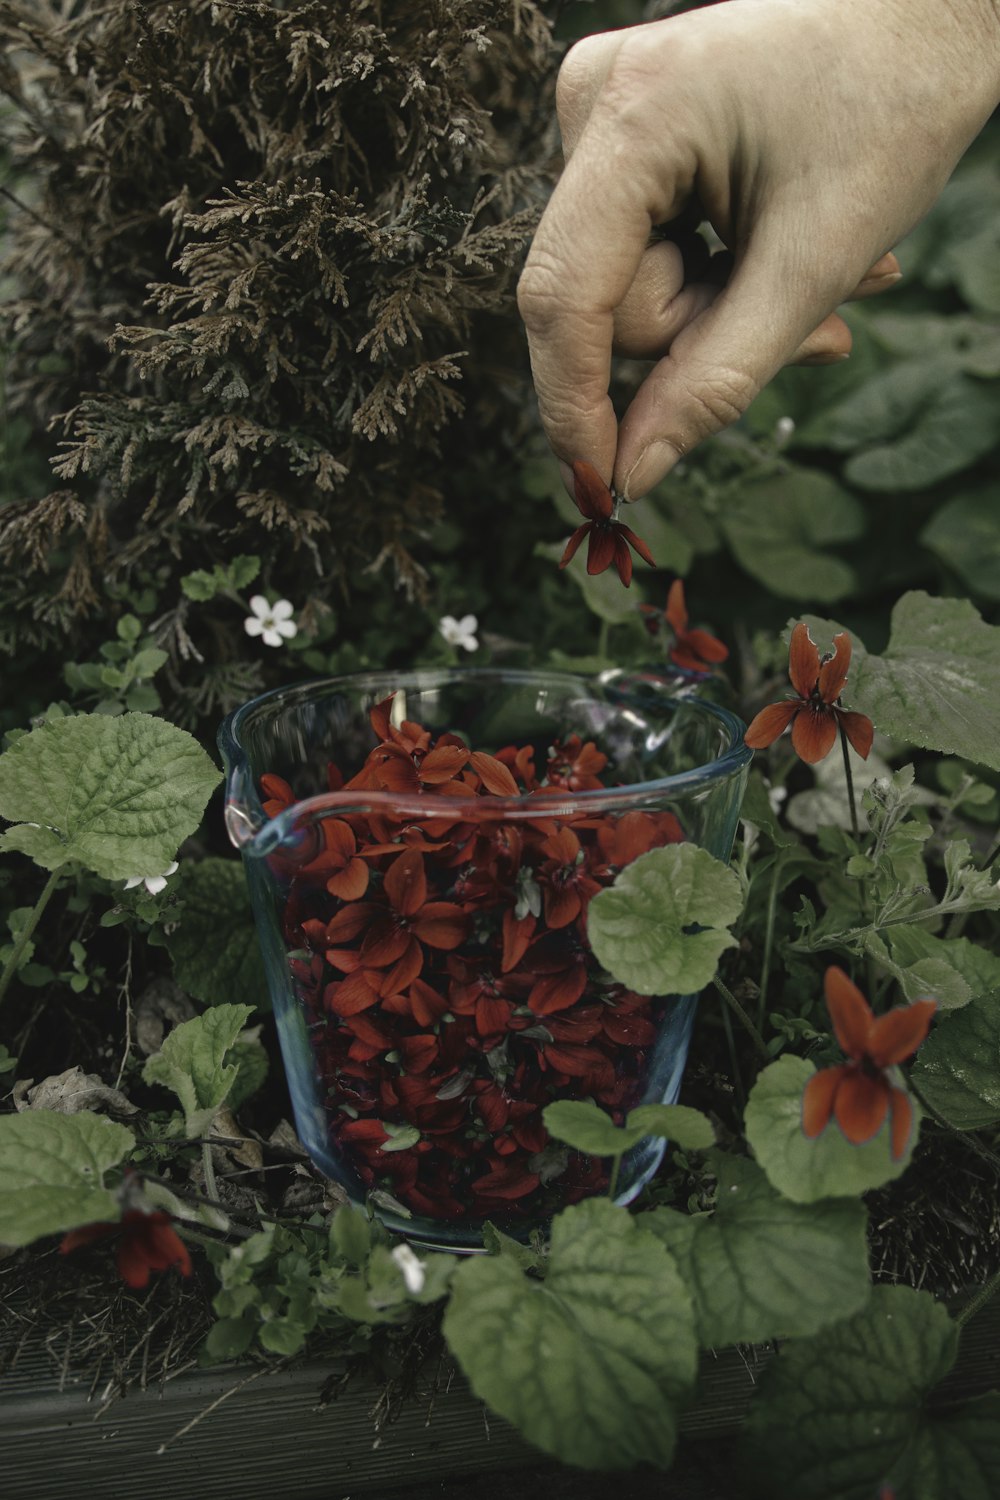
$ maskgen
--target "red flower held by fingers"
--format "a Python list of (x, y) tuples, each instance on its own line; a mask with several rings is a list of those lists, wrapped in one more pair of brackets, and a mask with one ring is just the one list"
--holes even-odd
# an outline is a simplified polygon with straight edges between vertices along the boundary
[(153, 1271), (164, 1271), (175, 1266), (184, 1277), (191, 1275), (192, 1267), (188, 1249), (172, 1227), (169, 1215), (160, 1211), (148, 1213), (138, 1209), (125, 1211), (120, 1222), (98, 1222), (78, 1228), (65, 1235), (60, 1245), (60, 1253), (65, 1254), (101, 1240), (117, 1239), (116, 1259), (119, 1273), (130, 1288), (140, 1290), (146, 1287)]
[(811, 765), (822, 761), (834, 747), (839, 726), (860, 757), (867, 758), (873, 741), (873, 722), (863, 713), (846, 711), (839, 706), (839, 699), (846, 683), (852, 650), (849, 634), (840, 631), (833, 639), (834, 651), (822, 659), (805, 623), (799, 622), (792, 632), (789, 657), (789, 677), (799, 697), (766, 706), (752, 721), (745, 735), (745, 744), (753, 750), (770, 746), (791, 723), (793, 749), (802, 760)]
[(937, 1002), (921, 1000), (876, 1018), (862, 994), (839, 966), (828, 967), (824, 982), (826, 1001), (838, 1042), (850, 1060), (845, 1064), (819, 1071), (809, 1080), (803, 1093), (802, 1118), (804, 1134), (811, 1139), (818, 1137), (833, 1117), (849, 1142), (858, 1146), (874, 1138), (888, 1115), (891, 1121), (891, 1147), (893, 1160), (901, 1159), (912, 1132), (913, 1112), (908, 1093), (890, 1083), (886, 1070), (910, 1057), (925, 1039)]
[(714, 664), (720, 663), (728, 658), (728, 648), (714, 636), (702, 629), (689, 629), (689, 618), (686, 606), (683, 581), (678, 578), (671, 585), (665, 610), (665, 617), (675, 637), (674, 645), (669, 649), (669, 658), (682, 669), (699, 672), (709, 672)]
[(575, 461), (572, 466), (574, 478), (575, 502), (585, 521), (571, 536), (559, 564), (560, 568), (566, 567), (585, 538), (589, 536), (587, 570), (591, 576), (603, 572), (614, 562), (622, 583), (628, 588), (632, 575), (632, 562), (630, 546), (652, 567), (655, 562), (646, 544), (627, 526), (616, 519), (617, 503), (611, 491), (591, 464), (585, 461)]

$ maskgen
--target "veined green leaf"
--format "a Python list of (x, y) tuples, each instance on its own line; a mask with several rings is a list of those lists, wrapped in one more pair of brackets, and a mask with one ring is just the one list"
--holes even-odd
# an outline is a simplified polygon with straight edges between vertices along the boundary
[(226, 1101), (240, 1073), (236, 1061), (224, 1061), (252, 1012), (251, 1006), (224, 1004), (179, 1025), (165, 1038), (161, 1051), (148, 1059), (142, 1072), (145, 1082), (162, 1084), (177, 1095), (184, 1112), (187, 1137), (194, 1138), (208, 1129), (217, 1111)]
[(125, 1127), (93, 1112), (83, 1111), (70, 1115), (47, 1110), (35, 1110), (0, 1117), (0, 1243), (12, 1247), (24, 1245), (42, 1236), (68, 1230), (84, 1224), (121, 1218), (117, 1195), (103, 1185), (108, 1170), (118, 1165), (135, 1145), (135, 1136)]

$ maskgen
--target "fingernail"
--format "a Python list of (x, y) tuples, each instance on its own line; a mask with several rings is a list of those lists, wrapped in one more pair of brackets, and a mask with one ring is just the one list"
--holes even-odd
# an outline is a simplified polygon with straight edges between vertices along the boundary
[(864, 288), (880, 289), (887, 289), (903, 279), (903, 272), (896, 271), (865, 278), (859, 285)]
[(627, 475), (622, 493), (625, 501), (640, 497), (653, 487), (676, 463), (681, 456), (675, 446), (668, 441), (656, 440), (646, 447)]

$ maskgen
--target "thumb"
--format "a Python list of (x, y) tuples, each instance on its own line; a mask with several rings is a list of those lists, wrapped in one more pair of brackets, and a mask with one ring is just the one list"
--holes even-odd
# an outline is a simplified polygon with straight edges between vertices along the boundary
[(764, 386), (794, 355), (800, 344), (843, 298), (843, 290), (809, 284), (801, 264), (788, 265), (786, 255), (769, 253), (762, 244), (749, 248), (719, 297), (680, 332), (641, 385), (621, 422), (614, 472), (614, 487), (630, 501), (646, 493), (697, 443), (737, 420)]

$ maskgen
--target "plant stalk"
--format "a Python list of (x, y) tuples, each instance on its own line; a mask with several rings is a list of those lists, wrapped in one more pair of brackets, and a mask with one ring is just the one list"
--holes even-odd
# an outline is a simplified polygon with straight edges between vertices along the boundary
[(22, 957), (28, 945), (65, 869), (65, 865), (61, 865), (51, 872), (45, 885), (25, 926), (17, 937), (11, 954), (0, 976), (0, 1001), (1, 1003), (11, 981), (19, 966)]
[(753, 1041), (756, 1049), (761, 1058), (769, 1064), (772, 1060), (771, 1056), (756, 1025), (741, 1004), (723, 982), (716, 976), (713, 982), (716, 989), (726, 1004), (747, 1032)]
[(841, 744), (851, 819), (852, 833), (855, 839), (860, 843), (860, 836), (853, 777), (850, 761), (847, 737), (842, 726), (838, 725)]
[(1000, 1287), (1000, 1271), (998, 1271), (984, 1284), (966, 1306), (956, 1316), (955, 1320), (959, 1327), (963, 1328), (982, 1308), (988, 1304)]

